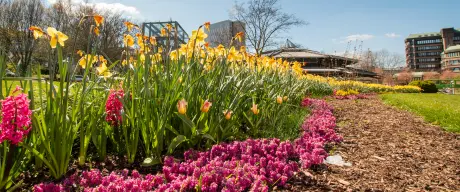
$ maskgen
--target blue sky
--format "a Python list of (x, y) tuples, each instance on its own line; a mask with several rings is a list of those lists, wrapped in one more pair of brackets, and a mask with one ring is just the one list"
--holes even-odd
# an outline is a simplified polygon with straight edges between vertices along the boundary
[[(328, 53), (343, 53), (347, 48), (347, 41), (357, 39), (362, 42), (362, 50), (373, 50), (386, 49), (392, 52), (404, 54), (404, 38), (412, 33), (427, 32), (436, 32), (445, 27), (453, 27), (460, 28), (460, 13), (458, 9), (460, 5), (460, 0), (325, 0), (280, 0), (283, 11), (293, 14), (309, 23), (308, 25), (291, 29), (285, 37), (307, 48)], [(153, 21), (176, 20), (189, 32), (208, 20), (212, 23), (229, 19), (229, 12), (235, 2), (234, 0), (90, 0), (89, 2), (101, 7), (107, 7), (113, 10), (120, 10), (138, 21)], [(353, 49), (356, 41), (352, 42), (349, 49)], [(237, 2), (245, 2), (245, 0), (240, 0)]]

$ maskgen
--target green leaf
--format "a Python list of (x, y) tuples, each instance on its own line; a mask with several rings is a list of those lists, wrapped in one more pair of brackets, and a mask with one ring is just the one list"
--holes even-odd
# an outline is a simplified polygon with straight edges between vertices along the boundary
[(183, 142), (187, 140), (185, 136), (181, 135), (179, 135), (175, 137), (171, 142), (168, 149), (168, 154), (172, 154), (177, 147)]
[(176, 114), (180, 119), (181, 117), (181, 119), (187, 127), (191, 130), (195, 127), (195, 125), (189, 118), (184, 115), (180, 114), (176, 112)]
[(203, 134), (203, 137), (213, 141), (214, 143), (218, 143), (217, 142), (211, 135), (207, 134)]

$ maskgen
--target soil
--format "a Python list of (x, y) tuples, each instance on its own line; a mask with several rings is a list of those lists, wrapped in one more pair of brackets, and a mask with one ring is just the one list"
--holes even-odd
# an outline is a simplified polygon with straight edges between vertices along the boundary
[(332, 100), (328, 102), (336, 108), (334, 112), (337, 118), (338, 133), (344, 137), (344, 141), (331, 150), (330, 154), (340, 154), (346, 162), (352, 163), (352, 167), (342, 167), (334, 165), (323, 165), (299, 172), (290, 182), (288, 186), (282, 189), (275, 189), (281, 191), (460, 191), (460, 134), (446, 132), (441, 128), (424, 122), (422, 118), (408, 112), (384, 104), (376, 95), (368, 99), (358, 100)]

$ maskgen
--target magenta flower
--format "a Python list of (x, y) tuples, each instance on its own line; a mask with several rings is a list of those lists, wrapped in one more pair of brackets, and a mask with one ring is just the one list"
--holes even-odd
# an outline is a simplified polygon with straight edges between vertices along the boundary
[(113, 126), (117, 126), (121, 124), (122, 119), (122, 115), (123, 105), (121, 101), (122, 100), (124, 96), (124, 92), (122, 89), (118, 90), (113, 90), (113, 88), (110, 92), (109, 96), (106, 103), (106, 120), (109, 124)]
[[(31, 118), (32, 112), (29, 108), (29, 103), (30, 101), (25, 94), (21, 93), (16, 96), (9, 96), (1, 101), (2, 111), (2, 121), (0, 125), (0, 143), (6, 140), (10, 142), (15, 145), (23, 141), (23, 139), (29, 132), (31, 128)], [(13, 93), (22, 90), (18, 85)]]

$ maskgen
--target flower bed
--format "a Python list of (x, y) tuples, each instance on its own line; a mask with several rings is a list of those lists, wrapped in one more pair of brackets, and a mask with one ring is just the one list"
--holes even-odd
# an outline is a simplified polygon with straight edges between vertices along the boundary
[(325, 144), (331, 142), (339, 142), (343, 139), (335, 133), (335, 118), (332, 113), (333, 109), (324, 100), (305, 98), (301, 105), (312, 109), (311, 115), (305, 120), (302, 126), (303, 134), (293, 142), (289, 141), (282, 142), (278, 139), (251, 139), (215, 145), (208, 151), (201, 152), (189, 150), (184, 153), (184, 159), (181, 163), (169, 156), (164, 158), (163, 172), (155, 175), (148, 174), (144, 176), (133, 170), (130, 175), (127, 169), (120, 172), (113, 172), (108, 175), (104, 175), (98, 170), (85, 171), (80, 175), (75, 174), (64, 180), (61, 184), (45, 183), (34, 186), (34, 191), (55, 191), (84, 189), (84, 191), (145, 191), (154, 189), (158, 191), (200, 190), (205, 191), (242, 191), (246, 190), (257, 191), (266, 191), (273, 186), (284, 186), (288, 180), (299, 168), (299, 162), (302, 168), (308, 168), (312, 165), (319, 164), (327, 157), (327, 153), (324, 149)]

